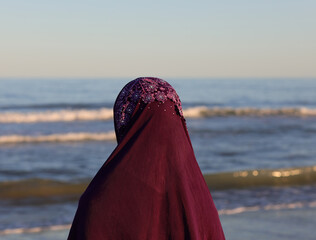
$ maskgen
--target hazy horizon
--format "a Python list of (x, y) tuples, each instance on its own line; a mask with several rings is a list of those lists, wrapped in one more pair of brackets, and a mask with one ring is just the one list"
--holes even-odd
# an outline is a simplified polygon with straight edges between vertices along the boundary
[(247, 0), (218, 2), (214, 1), (168, 1), (150, 2), (146, 1), (120, 2), (70, 0), (63, 2), (32, 0), (28, 1), (15, 0), (2, 3), (0, 11), (0, 24), (2, 31), (0, 49), (0, 78), (135, 78), (141, 76), (154, 76), (164, 78), (316, 78), (316, 33), (314, 29), (316, 25), (316, 2), (308, 0), (296, 1), (275, 1), (269, 0), (261, 2)]

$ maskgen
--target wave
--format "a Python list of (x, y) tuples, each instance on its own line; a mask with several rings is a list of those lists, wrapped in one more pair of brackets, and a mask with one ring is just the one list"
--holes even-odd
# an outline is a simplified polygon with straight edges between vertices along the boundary
[[(53, 111), (31, 112), (24, 113), (20, 112), (6, 112), (0, 113), (0, 123), (25, 123), (48, 122), (61, 122), (84, 121), (105, 121), (113, 118), (113, 112), (112, 108), (101, 108), (97, 109), (81, 109), (59, 110)], [(187, 118), (199, 118), (222, 117), (235, 116), (239, 117), (246, 116), (255, 116), (259, 117), (266, 116), (281, 116), (304, 117), (316, 117), (316, 109), (314, 108), (299, 107), (293, 108), (289, 107), (279, 108), (259, 108), (243, 107), (239, 108), (223, 107), (215, 107), (197, 106), (184, 109), (184, 116)]]
[(295, 116), (299, 117), (312, 116), (316, 116), (316, 108), (311, 108), (302, 107), (294, 108), (289, 107), (279, 108), (274, 109), (272, 108), (259, 108), (243, 107), (239, 108), (223, 107), (217, 107), (209, 108), (205, 106), (199, 106), (190, 108), (184, 110), (184, 115), (189, 118), (217, 117), (236, 116), (260, 116), (258, 117), (265, 116)]
[(303, 185), (312, 184), (316, 183), (316, 166), (309, 166), (307, 167), (281, 168), (279, 169), (260, 169), (239, 171), (231, 172), (227, 172), (211, 174), (205, 174), (204, 177), (210, 189), (215, 190), (235, 189), (265, 186), (284, 186)]
[[(252, 170), (229, 172), (210, 174), (204, 174), (204, 177), (208, 186), (212, 190), (220, 190), (246, 188), (266, 186), (284, 186), (307, 185), (316, 183), (316, 166), (311, 166), (307, 167), (286, 168), (276, 169), (272, 169)], [(0, 199), (14, 199), (19, 200), (27, 198), (43, 198), (58, 197), (67, 200), (78, 197), (84, 190), (88, 184), (90, 180), (75, 183), (71, 182), (65, 182), (48, 179), (41, 179), (35, 178), (13, 181), (8, 181), (0, 182)]]
[(112, 119), (113, 115), (113, 110), (109, 108), (100, 108), (102, 109), (92, 110), (83, 109), (79, 110), (64, 110), (54, 111), (32, 112), (25, 113), (15, 112), (8, 112), (0, 113), (0, 123), (25, 123), (48, 122), (62, 122), (85, 121), (102, 121)]
[(88, 141), (115, 141), (116, 137), (114, 131), (109, 131), (111, 132), (103, 133), (89, 133), (85, 132), (73, 133), (53, 134), (49, 135), (31, 136), (17, 135), (8, 135), (0, 136), (0, 145), (7, 144), (28, 143), (54, 142), (67, 142)]
[(27, 228), (17, 228), (0, 230), (0, 236), (3, 235), (21, 234), (30, 233), (37, 233), (47, 231), (57, 231), (66, 230), (70, 229), (71, 225), (72, 224), (66, 224), (62, 225), (56, 225), (46, 226), (42, 226)]
[(277, 210), (290, 209), (294, 209), (306, 207), (312, 208), (316, 207), (316, 201), (311, 201), (313, 202), (299, 202), (289, 203), (275, 204), (271, 204), (264, 206), (253, 206), (243, 207), (245, 206), (235, 208), (233, 209), (222, 209), (217, 212), (221, 215), (232, 215), (241, 213), (246, 212), (252, 211), (269, 210)]
[(20, 110), (25, 109), (51, 109), (92, 109), (101, 108), (105, 106), (105, 105), (110, 107), (111, 103), (50, 103), (44, 104), (46, 103), (42, 104), (24, 104), (4, 105), (0, 105), (0, 109), (5, 110), (9, 110), (16, 109)]
[(4, 200), (5, 199), (15, 200), (29, 198), (41, 198), (58, 197), (62, 197), (66, 199), (72, 198), (81, 194), (88, 184), (88, 181), (77, 183), (71, 183), (48, 179), (32, 178), (34, 179), (28, 179), (13, 181), (8, 181), (0, 182), (0, 199)]

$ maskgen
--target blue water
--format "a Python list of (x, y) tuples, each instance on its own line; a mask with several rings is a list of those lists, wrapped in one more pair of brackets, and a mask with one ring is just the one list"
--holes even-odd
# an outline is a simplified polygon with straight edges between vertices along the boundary
[[(181, 99), (184, 110), (193, 109), (204, 106), (207, 112), (187, 113), (187, 124), (197, 159), (203, 173), (216, 173), (250, 169), (295, 167), (312, 166), (316, 165), (316, 79), (166, 79), (177, 91)], [(26, 142), (18, 140), (8, 141), (9, 137), (16, 135), (20, 137), (37, 137), (59, 134), (58, 140), (68, 133), (113, 133), (113, 121), (110, 115), (113, 104), (118, 93), (130, 79), (0, 79), (0, 183), (16, 180), (21, 181), (34, 178), (56, 180), (67, 182), (78, 182), (92, 178), (116, 145), (114, 137), (103, 141), (75, 140), (71, 142), (48, 141)], [(27, 227), (70, 223), (76, 207), (77, 201), (44, 202), (40, 204), (34, 199), (0, 200), (0, 230), (15, 227)], [(222, 210), (243, 206), (261, 206), (299, 201), (307, 204), (315, 200), (315, 186), (293, 186), (280, 190), (273, 188), (261, 188), (246, 190), (215, 191), (213, 195), (216, 205)], [(96, 117), (88, 121), (81, 120), (63, 121), (61, 117), (83, 110), (88, 111), (88, 115), (100, 113), (103, 109), (108, 112), (100, 120)], [(253, 109), (241, 115), (237, 115), (238, 109)], [(213, 116), (214, 108), (224, 112)], [(46, 120), (40, 120), (39, 114), (46, 115)], [(274, 111), (288, 111), (279, 114)], [(31, 116), (33, 120), (28, 120), (26, 116)], [(57, 114), (57, 121), (54, 116), (48, 114)], [(241, 196), (235, 199), (230, 196)]]

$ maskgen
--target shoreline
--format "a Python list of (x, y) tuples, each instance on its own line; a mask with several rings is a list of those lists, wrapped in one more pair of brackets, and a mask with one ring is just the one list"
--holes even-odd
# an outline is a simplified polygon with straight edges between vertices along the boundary
[[(316, 206), (304, 207), (282, 209), (274, 210), (276, 209), (265, 210), (245, 211), (240, 213), (228, 214), (220, 214), (221, 222), (225, 233), (226, 239), (243, 240), (250, 240), (254, 239), (259, 240), (264, 240), (268, 239), (273, 240), (293, 240), (299, 239), (310, 240), (314, 239), (314, 229), (316, 225), (316, 221), (315, 217), (316, 213)], [(63, 240), (67, 238), (70, 226), (68, 223), (64, 225), (60, 225), (38, 228), (29, 228), (28, 230), (16, 229), (7, 230), (6, 234), (0, 234), (2, 240), (12, 240), (16, 239), (25, 240)]]

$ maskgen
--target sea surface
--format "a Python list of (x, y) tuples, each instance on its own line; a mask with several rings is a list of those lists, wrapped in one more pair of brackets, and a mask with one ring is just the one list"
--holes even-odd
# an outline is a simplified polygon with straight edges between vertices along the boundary
[[(316, 79), (195, 79), (166, 79), (176, 90), (181, 99), (189, 132), (197, 160), (208, 184), (220, 215), (225, 220), (229, 216), (249, 216), (264, 212), (268, 213), (298, 210), (297, 214), (316, 209)], [(74, 215), (80, 194), (116, 146), (112, 113), (112, 108), (117, 95), (124, 85), (132, 79), (0, 79), (0, 239), (17, 239), (27, 232), (67, 231)]]

